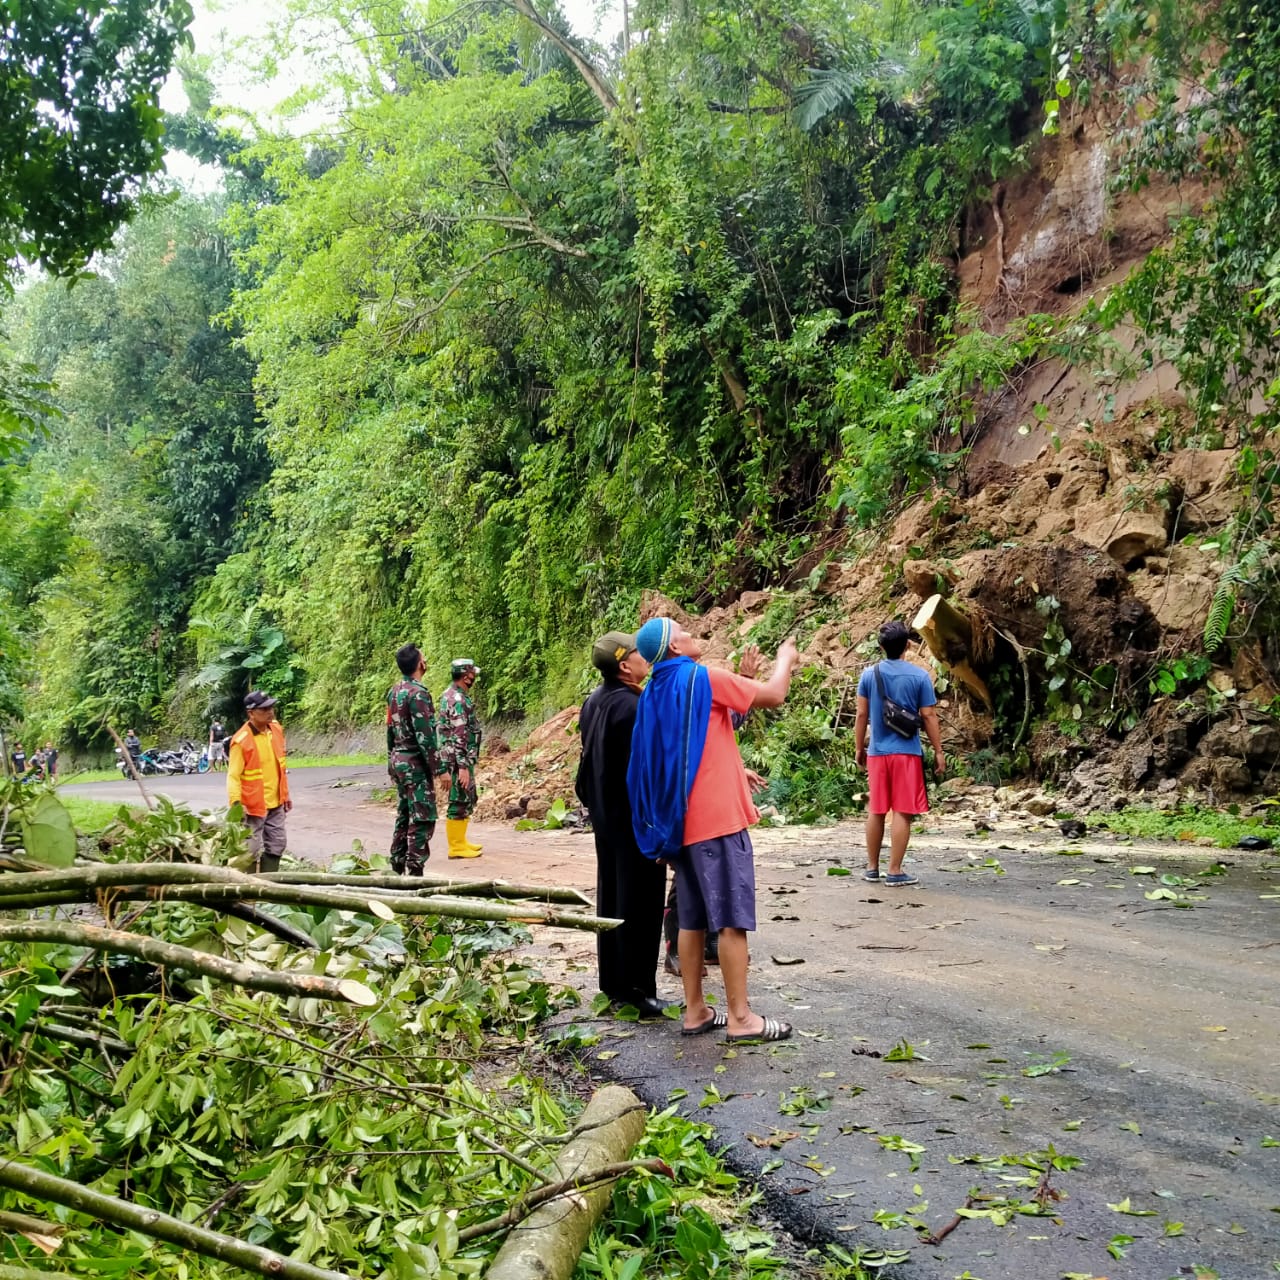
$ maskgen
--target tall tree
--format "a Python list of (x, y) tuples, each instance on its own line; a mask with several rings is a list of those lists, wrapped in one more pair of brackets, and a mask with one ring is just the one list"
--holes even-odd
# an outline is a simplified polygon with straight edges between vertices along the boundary
[(159, 169), (162, 158), (162, 120), (157, 97), (193, 16), (186, 0), (0, 0), (0, 257), (8, 267), (19, 255), (61, 275), (77, 272), (94, 252), (108, 247), (115, 231), (135, 209), (138, 179)]

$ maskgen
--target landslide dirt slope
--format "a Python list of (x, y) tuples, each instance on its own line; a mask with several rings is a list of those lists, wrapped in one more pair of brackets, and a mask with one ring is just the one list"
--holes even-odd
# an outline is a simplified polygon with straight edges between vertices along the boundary
[[(1213, 542), (1240, 502), (1234, 451), (1195, 431), (1173, 364), (1157, 360), (1130, 380), (1100, 379), (1094, 367), (1045, 358), (986, 400), (963, 471), (948, 486), (917, 497), (870, 549), (833, 558), (800, 592), (753, 591), (698, 616), (654, 592), (645, 598), (641, 617), (667, 613), (704, 639), (707, 661), (726, 664), (784, 603), (803, 632), (802, 658), (849, 690), (872, 652), (867, 640), (886, 617), (912, 618), (922, 601), (939, 591), (1002, 638), (1003, 661), (1016, 662), (1012, 641), (1023, 647), (1035, 710), (1043, 710), (1047, 672), (1037, 655), (1047, 631), (1046, 598), (1083, 674), (1103, 669), (1117, 696), (1144, 688), (1154, 669), (1197, 644), (1222, 567)], [(1112, 192), (1114, 123), (1101, 112), (1079, 117), (1060, 136), (1046, 140), (1028, 173), (998, 186), (989, 205), (973, 212), (956, 267), (961, 302), (990, 333), (1033, 313), (1068, 315), (1117, 282), (1169, 237), (1174, 220), (1202, 208), (1208, 193), (1201, 187), (1154, 184), (1138, 194)], [(1280, 740), (1261, 711), (1279, 692), (1260, 643), (1237, 645), (1205, 690), (1179, 702), (1159, 700), (1126, 735), (1089, 730), (1070, 736), (1042, 726), (1025, 740), (1030, 772), (1073, 779), (1079, 808), (1168, 780), (1218, 804), (1265, 785), (1280, 759)], [(494, 760), (481, 817), (540, 816), (555, 797), (570, 802), (579, 748), (575, 708), (567, 708), (535, 732), (521, 748)], [(996, 728), (986, 708), (950, 691), (941, 701), (946, 746), (960, 755), (992, 744)], [(1111, 334), (1121, 350), (1135, 345), (1132, 332)], [(923, 647), (911, 656), (932, 668)]]

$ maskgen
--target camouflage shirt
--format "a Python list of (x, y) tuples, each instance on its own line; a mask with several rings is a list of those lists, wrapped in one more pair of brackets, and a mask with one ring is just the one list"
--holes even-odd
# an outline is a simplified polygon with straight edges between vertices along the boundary
[(387, 749), (389, 765), (397, 762), (417, 764), (432, 776), (444, 772), (438, 748), (434, 705), (429, 691), (414, 679), (406, 679), (395, 685), (388, 693), (386, 700)]
[(441, 697), (439, 723), (440, 756), (445, 769), (456, 770), (463, 768), (474, 769), (479, 755), (482, 736), (473, 701), (462, 687), (453, 682)]

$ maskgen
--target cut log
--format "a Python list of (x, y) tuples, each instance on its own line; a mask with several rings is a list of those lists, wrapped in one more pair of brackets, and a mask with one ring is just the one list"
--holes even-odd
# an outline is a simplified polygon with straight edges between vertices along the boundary
[[(592, 1229), (612, 1197), (613, 1184), (608, 1182), (587, 1188), (567, 1190), (564, 1195), (546, 1202), (520, 1221), (518, 1229), (511, 1232), (486, 1273), (487, 1280), (570, 1280)], [(644, 1130), (648, 1110), (630, 1090), (611, 1084), (596, 1093), (581, 1116), (575, 1133), (557, 1159), (551, 1175), (567, 1181), (578, 1177), (589, 1181), (601, 1168), (627, 1159)]]
[(934, 657), (950, 671), (957, 683), (963, 687), (989, 711), (993, 710), (993, 700), (985, 682), (975, 668), (976, 653), (982, 641), (968, 616), (951, 605), (938, 593), (924, 602), (911, 625), (924, 639)]

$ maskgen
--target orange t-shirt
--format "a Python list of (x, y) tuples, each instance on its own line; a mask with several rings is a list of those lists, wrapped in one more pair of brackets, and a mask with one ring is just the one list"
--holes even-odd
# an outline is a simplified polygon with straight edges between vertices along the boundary
[(732, 711), (744, 714), (752, 708), (759, 682), (721, 669), (707, 668), (711, 683), (712, 703), (703, 754), (689, 795), (683, 837), (684, 846), (742, 831), (759, 821), (759, 815), (752, 801), (731, 718)]

